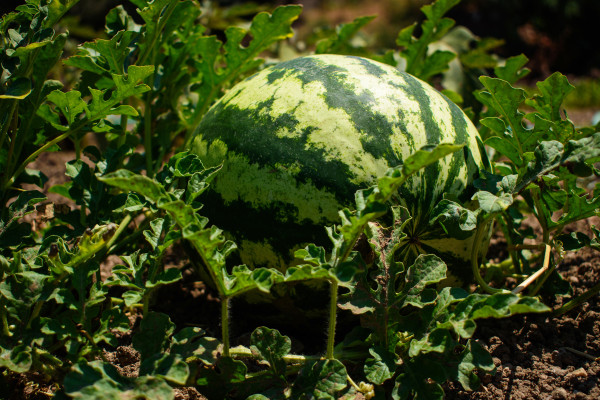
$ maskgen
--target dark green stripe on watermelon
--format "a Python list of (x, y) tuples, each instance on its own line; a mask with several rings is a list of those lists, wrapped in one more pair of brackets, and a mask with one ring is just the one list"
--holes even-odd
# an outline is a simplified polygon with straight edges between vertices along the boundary
[[(355, 87), (347, 83), (348, 70), (338, 65), (325, 64), (315, 58), (305, 58), (300, 61), (296, 60), (281, 63), (273, 67), (273, 71), (289, 70), (289, 64), (293, 63), (295, 69), (293, 76), (301, 80), (305, 85), (315, 81), (321, 83), (326, 89), (325, 101), (329, 107), (344, 110), (349, 116), (356, 130), (363, 134), (361, 141), (363, 149), (377, 159), (384, 158), (391, 167), (402, 163), (401, 155), (394, 152), (391, 142), (393, 131), (385, 116), (374, 112), (371, 109), (375, 99), (372, 93), (367, 90), (359, 91)], [(368, 70), (378, 76), (384, 72), (377, 68), (371, 68)], [(361, 58), (348, 56), (348, 58), (355, 59)]]
[[(259, 243), (263, 241), (271, 245), (276, 252), (284, 258), (286, 264), (292, 262), (294, 249), (290, 247), (290, 243), (301, 244), (314, 243), (323, 246), (328, 246), (330, 242), (323, 225), (313, 224), (308, 221), (300, 222), (293, 220), (283, 221), (279, 220), (274, 221), (273, 216), (277, 214), (286, 214), (293, 215), (296, 211), (291, 205), (275, 201), (267, 208), (254, 208), (244, 201), (234, 201), (226, 204), (218, 193), (210, 190), (204, 194), (202, 199), (204, 206), (202, 211), (210, 209), (210, 223), (215, 225), (227, 232), (240, 246), (243, 239)], [(271, 265), (254, 265), (254, 267), (278, 267)]]

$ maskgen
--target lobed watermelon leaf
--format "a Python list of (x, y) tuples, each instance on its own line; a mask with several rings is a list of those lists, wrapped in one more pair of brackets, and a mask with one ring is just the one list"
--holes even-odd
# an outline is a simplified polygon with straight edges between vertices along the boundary
[[(189, 119), (185, 121), (189, 128), (186, 137), (186, 144), (190, 141), (193, 130), (225, 85), (229, 84), (232, 80), (259, 66), (264, 61), (256, 57), (274, 43), (292, 36), (291, 24), (297, 19), (303, 7), (296, 5), (278, 7), (270, 14), (263, 12), (256, 15), (251, 23), (249, 31), (238, 27), (228, 27), (225, 32), (227, 39), (224, 45), (214, 36), (202, 37), (198, 42), (201, 58), (198, 66), (201, 79), (194, 87), (194, 91), (198, 94), (200, 101), (195, 107)], [(246, 47), (241, 44), (247, 34), (252, 39)], [(221, 62), (225, 63), (224, 67), (217, 66)]]
[(83, 362), (83, 361), (73, 366), (72, 370), (65, 378), (65, 391), (70, 397), (77, 398), (95, 399), (118, 398), (124, 396), (141, 399), (154, 399), (167, 400), (174, 399), (173, 389), (161, 378), (150, 376), (142, 376), (135, 378), (125, 378), (121, 376), (115, 367), (110, 364), (101, 361)]
[(292, 395), (297, 398), (305, 396), (313, 397), (321, 399), (332, 400), (337, 399), (336, 394), (347, 386), (347, 372), (345, 367), (339, 360), (322, 360), (306, 363), (297, 379), (292, 387)]
[(257, 354), (263, 360), (267, 361), (274, 376), (285, 380), (285, 374), (286, 364), (283, 358), (288, 355), (291, 349), (291, 341), (289, 337), (282, 335), (279, 331), (263, 327), (259, 327), (252, 332), (251, 339), (251, 344), (250, 348), (253, 354)]
[(376, 18), (376, 16), (365, 16), (355, 18), (352, 22), (338, 25), (335, 30), (335, 33), (329, 37), (320, 40), (316, 45), (315, 54), (348, 54), (363, 55), (364, 51), (361, 52), (360, 49), (355, 49), (351, 42), (351, 41), (360, 30)]
[(426, 81), (432, 77), (448, 69), (448, 63), (456, 57), (456, 54), (450, 51), (438, 50), (429, 55), (428, 50), (429, 45), (443, 37), (455, 24), (453, 20), (444, 16), (449, 10), (459, 3), (460, 0), (439, 0), (431, 4), (423, 6), (421, 10), (427, 18), (421, 25), (421, 34), (419, 38), (414, 37), (413, 34), (417, 25), (416, 23), (401, 30), (396, 40), (397, 45), (403, 47), (399, 54), (406, 59), (406, 72)]

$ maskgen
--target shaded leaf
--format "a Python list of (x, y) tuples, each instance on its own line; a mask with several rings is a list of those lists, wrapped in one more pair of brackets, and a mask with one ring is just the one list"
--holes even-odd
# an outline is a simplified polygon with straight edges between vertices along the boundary
[(139, 373), (140, 376), (146, 375), (161, 378), (170, 383), (177, 385), (185, 385), (190, 374), (190, 370), (188, 366), (179, 355), (157, 353), (143, 360), (140, 366)]
[(291, 351), (291, 341), (289, 337), (281, 335), (277, 330), (271, 329), (264, 327), (259, 327), (252, 332), (251, 339), (251, 344), (250, 348), (252, 352), (259, 355), (264, 360), (268, 362), (271, 368), (276, 375), (283, 374), (285, 373), (285, 361), (282, 359)]
[(386, 380), (391, 379), (395, 372), (396, 366), (396, 355), (380, 347), (374, 347), (369, 349), (369, 353), (374, 357), (365, 359), (364, 371), (366, 378), (371, 382), (377, 385), (383, 384)]
[(292, 397), (299, 398), (303, 395), (312, 398), (328, 400), (333, 400), (337, 398), (336, 394), (347, 386), (347, 374), (346, 369), (340, 361), (334, 359), (330, 360), (321, 360), (314, 362), (308, 362), (301, 371), (292, 388)]
[(166, 348), (170, 337), (174, 332), (175, 326), (166, 314), (154, 312), (149, 312), (144, 317), (140, 325), (140, 330), (132, 337), (132, 344), (135, 349), (140, 352), (140, 356), (143, 363), (148, 358), (158, 353), (162, 353)]

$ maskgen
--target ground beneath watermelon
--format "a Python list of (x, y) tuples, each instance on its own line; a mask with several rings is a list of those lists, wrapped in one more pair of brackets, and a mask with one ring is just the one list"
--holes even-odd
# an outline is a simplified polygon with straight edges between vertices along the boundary
[[(597, 294), (586, 303), (564, 315), (557, 317), (531, 315), (514, 317), (503, 320), (480, 321), (474, 338), (491, 352), (496, 368), (495, 374), (480, 376), (483, 384), (476, 392), (466, 392), (456, 383), (445, 384), (446, 399), (578, 399), (600, 399), (600, 305)], [(206, 330), (209, 336), (219, 337), (219, 303), (211, 289), (195, 279), (195, 275), (187, 269), (183, 280), (160, 291), (154, 310), (168, 313), (179, 329), (188, 325), (200, 326)], [(560, 265), (559, 271), (571, 284), (577, 296), (600, 281), (600, 258), (597, 252), (585, 249), (568, 255)], [(57, 388), (56, 383), (47, 381), (37, 374), (7, 374), (0, 382), (8, 386), (9, 399), (20, 400), (47, 399)], [(116, 367), (123, 376), (137, 377), (139, 369), (139, 355), (131, 345), (132, 331), (120, 335), (118, 348), (105, 348), (104, 358)], [(232, 330), (239, 344), (246, 344), (252, 327), (257, 321), (276, 329), (269, 321), (270, 310), (257, 307), (257, 313), (247, 312), (252, 309), (234, 304)], [(292, 337), (295, 352), (308, 354), (321, 351), (325, 344), (324, 336), (325, 326), (323, 321), (302, 332), (296, 332)], [(52, 172), (50, 179), (53, 184), (64, 180), (64, 162), (73, 158), (65, 153), (53, 153), (38, 160), (40, 169)], [(206, 399), (195, 387), (176, 388), (176, 400), (202, 400)], [(505, 255), (503, 239), (494, 238), (489, 255), (491, 259)], [(174, 249), (166, 259), (170, 267), (180, 267), (187, 261), (181, 258), (182, 250)], [(571, 229), (588, 232), (590, 225), (600, 226), (600, 218), (580, 222)], [(566, 300), (559, 298), (545, 298), (546, 303), (556, 309)], [(103, 266), (102, 277), (109, 276), (112, 265), (119, 260), (114, 258)], [(140, 315), (130, 315), (132, 330), (140, 323)]]
[[(533, 315), (517, 316), (503, 320), (488, 320), (479, 323), (475, 338), (489, 350), (496, 366), (496, 373), (482, 377), (483, 386), (476, 392), (462, 391), (459, 384), (447, 384), (445, 390), (448, 399), (514, 399), (575, 399), (579, 400), (600, 398), (600, 306), (597, 295), (581, 306), (559, 317), (553, 317)], [(577, 252), (568, 254), (560, 265), (559, 270), (565, 279), (571, 283), (576, 296), (600, 282), (600, 258), (597, 251), (583, 249)], [(581, 221), (570, 229), (589, 233), (590, 224), (599, 225), (599, 220), (595, 218), (587, 221)], [(546, 298), (544, 302), (555, 309), (569, 299), (557, 298)], [(503, 243), (498, 241), (491, 248), (500, 248)]]

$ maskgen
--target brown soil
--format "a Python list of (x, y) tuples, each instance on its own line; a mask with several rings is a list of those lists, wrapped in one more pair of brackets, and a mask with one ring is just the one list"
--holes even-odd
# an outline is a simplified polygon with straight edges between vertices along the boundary
[[(482, 377), (483, 386), (476, 392), (466, 392), (454, 384), (449, 384), (446, 389), (447, 399), (529, 399), (600, 399), (600, 308), (597, 295), (582, 305), (561, 316), (554, 317), (539, 315), (516, 316), (505, 320), (490, 320), (480, 323), (475, 336), (492, 354), (496, 369), (495, 375)], [(575, 297), (600, 281), (600, 260), (596, 251), (589, 249), (568, 253), (559, 267), (559, 272), (572, 285)], [(570, 229), (588, 233), (590, 224), (598, 225), (598, 217), (585, 221), (580, 221)], [(545, 298), (545, 302), (555, 310), (569, 299), (559, 298)]]
[[(503, 320), (489, 320), (480, 322), (474, 338), (491, 352), (496, 368), (495, 374), (482, 376), (483, 386), (476, 392), (465, 392), (456, 382), (445, 385), (446, 399), (578, 399), (600, 399), (600, 306), (597, 295), (581, 306), (562, 316), (554, 317), (539, 315), (518, 316)], [(211, 294), (211, 290), (195, 280), (191, 272), (185, 271), (183, 280), (159, 292), (160, 302), (152, 307), (157, 311), (168, 312), (175, 323), (180, 327), (190, 324), (203, 327), (212, 336), (219, 337), (218, 319), (220, 304)], [(562, 276), (571, 283), (576, 296), (600, 281), (600, 259), (594, 250), (584, 249), (578, 252), (568, 254), (558, 268)], [(8, 375), (0, 384), (9, 386), (9, 398), (29, 400), (47, 398), (58, 388), (51, 382), (43, 382), (36, 374)], [(120, 338), (122, 346), (104, 351), (104, 357), (125, 376), (133, 377), (137, 376), (139, 365), (139, 355), (131, 346), (131, 331)], [(39, 164), (45, 163), (49, 168), (41, 168), (52, 171), (51, 182), (56, 183), (63, 179), (65, 156), (63, 152), (58, 159), (48, 155), (38, 160)], [(194, 387), (176, 389), (176, 400), (207, 400)], [(586, 221), (580, 221), (573, 229), (587, 233), (591, 224), (599, 225), (600, 220), (596, 218)], [(505, 256), (504, 243), (501, 239), (495, 239), (491, 246), (491, 254)], [(183, 252), (177, 249), (166, 258), (170, 265), (181, 266), (181, 259), (176, 255)], [(233, 307), (234, 318), (255, 320), (261, 317), (238, 311)], [(567, 298), (545, 298), (546, 304), (557, 309)], [(103, 279), (109, 274), (111, 265), (120, 260), (114, 258), (103, 269)], [(233, 327), (239, 337), (246, 328), (241, 324)], [(294, 338), (295, 346), (310, 345)], [(133, 315), (130, 322), (133, 328), (137, 318)], [(322, 339), (317, 345), (324, 344)]]

